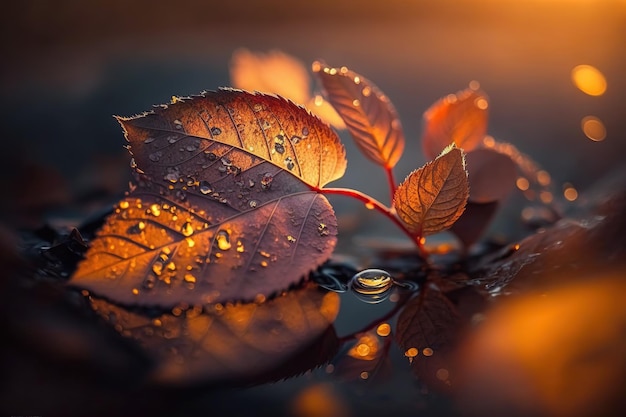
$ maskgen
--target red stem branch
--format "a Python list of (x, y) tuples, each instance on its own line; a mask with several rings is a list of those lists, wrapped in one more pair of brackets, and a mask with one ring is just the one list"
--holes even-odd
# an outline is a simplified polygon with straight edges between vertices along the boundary
[(420, 255), (424, 260), (428, 260), (428, 255), (421, 240), (421, 236), (417, 236), (409, 230), (405, 226), (391, 209), (372, 197), (356, 190), (344, 188), (316, 188), (315, 191), (325, 194), (333, 194), (346, 196), (354, 198), (366, 204), (366, 207), (377, 210), (384, 215), (399, 227), (410, 239), (416, 246)]
[(390, 197), (390, 201), (392, 205), (395, 194), (397, 186), (392, 167), (385, 167), (385, 170), (387, 178), (389, 188), (391, 196)]

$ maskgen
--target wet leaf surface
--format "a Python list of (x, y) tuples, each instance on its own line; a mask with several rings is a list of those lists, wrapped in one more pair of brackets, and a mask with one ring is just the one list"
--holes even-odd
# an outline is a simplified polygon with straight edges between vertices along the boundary
[(232, 90), (221, 90), (190, 99), (178, 99), (176, 103), (133, 118), (120, 119), (134, 157), (131, 164), (138, 171), (137, 179), (128, 196), (121, 201), (91, 244), (85, 261), (80, 264), (70, 283), (121, 303), (171, 307), (180, 302), (194, 304), (254, 299), (258, 295), (269, 296), (299, 281), (310, 271), (327, 259), (335, 245), (337, 232), (335, 215), (327, 199), (314, 190), (342, 176), (346, 165), (345, 152), (335, 133), (303, 109), (281, 98)]
[(345, 123), (357, 146), (366, 157), (377, 164), (386, 168), (392, 168), (399, 160), (404, 149), (404, 136), (397, 112), (387, 96), (373, 83), (359, 74), (345, 67), (339, 68), (332, 68), (323, 63), (315, 62), (313, 67), (324, 88), (328, 100), (337, 111)]
[(434, 103), (423, 115), (424, 125), (422, 136), (422, 146), (425, 155), (431, 159), (435, 157), (452, 142), (465, 151), (469, 152), (477, 147), (482, 141), (487, 131), (488, 115), (488, 100), (486, 95), (480, 91), (469, 88), (455, 94), (451, 94)]
[[(320, 291), (316, 285), (311, 284), (262, 303), (232, 304), (200, 307), (184, 305), (164, 314), (153, 314), (148, 311), (127, 309), (101, 299), (91, 298), (92, 308), (108, 321), (123, 335), (138, 342), (156, 365), (149, 378), (156, 384), (174, 385), (213, 384), (248, 384), (281, 379), (306, 371), (329, 359), (337, 348), (338, 342), (331, 326), (339, 311), (339, 299), (338, 294)], [(291, 361), (291, 366), (285, 366)]]
[(466, 204), (469, 192), (467, 174), (465, 170), (464, 154), (462, 150), (453, 146), (447, 148), (438, 158), (417, 170), (412, 172), (398, 188), (394, 196), (393, 206), (402, 222), (416, 235), (423, 236), (440, 232), (449, 228), (462, 214)]

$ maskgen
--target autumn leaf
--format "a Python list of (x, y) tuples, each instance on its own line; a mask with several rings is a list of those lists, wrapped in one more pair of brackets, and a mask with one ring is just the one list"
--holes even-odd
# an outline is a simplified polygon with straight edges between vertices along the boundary
[(290, 99), (299, 104), (306, 104), (310, 98), (310, 87), (311, 81), (306, 66), (294, 57), (278, 50), (273, 50), (266, 53), (255, 53), (243, 48), (235, 51), (232, 56), (230, 64), (230, 78), (233, 86), (246, 90), (277, 94)]
[(452, 144), (441, 153), (441, 155), (421, 168), (412, 172), (398, 188), (394, 196), (393, 207), (406, 227), (417, 236), (424, 236), (440, 232), (450, 227), (461, 215), (465, 208), (469, 191), (467, 174), (465, 167), (464, 152)]
[(424, 153), (430, 159), (434, 158), (453, 141), (458, 147), (468, 152), (476, 148), (481, 142), (486, 134), (488, 118), (488, 100), (486, 95), (479, 90), (469, 88), (455, 94), (451, 94), (434, 103), (423, 115), (424, 127), (422, 137), (422, 145)]
[(338, 347), (338, 340), (331, 326), (339, 312), (339, 297), (336, 293), (320, 291), (316, 285), (309, 283), (303, 287), (262, 303), (251, 303), (231, 305), (174, 307), (171, 312), (155, 315), (122, 307), (103, 299), (92, 298), (91, 303), (95, 311), (106, 320), (111, 322), (121, 334), (139, 343), (155, 366), (147, 378), (153, 382), (165, 385), (188, 385), (196, 383), (211, 384), (248, 384), (266, 381), (270, 375), (277, 379), (285, 378), (312, 368), (330, 359)]
[(395, 109), (387, 96), (382, 93), (373, 83), (359, 74), (344, 67), (339, 68), (332, 68), (321, 62), (315, 62), (313, 66), (313, 70), (321, 81), (326, 93), (327, 98), (342, 118), (361, 152), (369, 159), (377, 164), (386, 168), (392, 168), (397, 163), (401, 156), (404, 148), (404, 135)]
[(274, 94), (287, 98), (310, 109), (315, 114), (327, 123), (338, 129), (345, 129), (345, 125), (334, 109), (319, 95), (313, 96), (311, 89), (312, 80), (306, 67), (301, 61), (290, 55), (278, 50), (273, 50), (266, 53), (256, 53), (243, 48), (235, 51), (232, 56), (229, 68), (232, 85), (238, 88), (250, 91), (256, 91)]
[(451, 226), (450, 230), (463, 244), (467, 248), (476, 243), (483, 234), (491, 222), (499, 207), (499, 202), (495, 201), (488, 203), (475, 203), (469, 200), (461, 217)]
[(469, 200), (476, 203), (488, 203), (503, 200), (514, 189), (517, 176), (517, 172), (516, 165), (508, 155), (486, 148), (484, 149), (475, 149), (466, 153), (466, 162), (468, 173), (470, 191)]
[(184, 302), (191, 304), (249, 300), (278, 292), (301, 280), (305, 275), (328, 258), (336, 242), (336, 217), (327, 199), (316, 190), (343, 174), (346, 165), (345, 152), (336, 134), (326, 125), (302, 108), (279, 97), (225, 89), (215, 92), (206, 92), (192, 99), (179, 99), (174, 103), (136, 117), (118, 119), (123, 126), (138, 177), (129, 194), (117, 206), (102, 228), (70, 281), (74, 285), (124, 304), (158, 305), (168, 307)]

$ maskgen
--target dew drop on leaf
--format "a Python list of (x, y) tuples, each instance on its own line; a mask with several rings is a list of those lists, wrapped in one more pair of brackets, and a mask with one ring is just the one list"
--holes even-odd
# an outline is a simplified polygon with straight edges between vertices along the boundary
[(120, 201), (119, 207), (122, 209), (127, 209), (129, 206), (129, 202), (125, 200), (121, 202)]
[(149, 208), (151, 214), (156, 217), (159, 217), (161, 213), (161, 207), (157, 204), (155, 203), (150, 206), (150, 210)]
[(262, 178), (261, 181), (261, 186), (263, 190), (266, 190), (270, 188), (273, 180), (273, 175), (270, 173), (264, 173)]
[(321, 223), (318, 226), (318, 232), (320, 236), (327, 236), (329, 233), (329, 231), (326, 225), (327, 224)]
[(185, 222), (187, 223), (184, 223), (181, 229), (181, 233), (185, 236), (187, 237), (191, 236), (194, 232), (193, 227), (190, 222)]
[(217, 136), (221, 134), (222, 132), (222, 130), (218, 127), (212, 127), (211, 129), (211, 133), (213, 136)]
[(230, 237), (229, 233), (225, 230), (221, 230), (217, 233), (216, 240), (217, 245), (220, 250), (228, 250), (231, 248)]
[(211, 185), (208, 181), (204, 181), (204, 180), (200, 182), (200, 192), (205, 195), (206, 195), (212, 192), (213, 190), (213, 189)]
[(159, 276), (162, 274), (163, 268), (163, 263), (160, 261), (156, 261), (152, 266), (152, 270), (155, 275)]
[(286, 157), (284, 161), (285, 165), (288, 170), (292, 170), (295, 166), (293, 159), (290, 157)]

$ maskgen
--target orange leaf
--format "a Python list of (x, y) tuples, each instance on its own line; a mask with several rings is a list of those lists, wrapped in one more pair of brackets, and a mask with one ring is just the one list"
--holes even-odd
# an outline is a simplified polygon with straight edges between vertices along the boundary
[(452, 144), (443, 151), (441, 155), (421, 168), (412, 172), (398, 188), (394, 196), (393, 205), (401, 221), (417, 236), (424, 236), (440, 232), (448, 228), (460, 217), (464, 210), (467, 202), (469, 191), (467, 173), (465, 169), (464, 152)]
[(361, 152), (368, 158), (377, 164), (386, 168), (392, 168), (397, 163), (401, 156), (404, 148), (404, 135), (395, 109), (389, 99), (370, 81), (345, 67), (339, 69), (329, 67), (323, 63), (317, 62), (312, 65), (314, 70), (323, 84), (328, 100), (337, 111), (345, 123)]
[(455, 94), (451, 94), (434, 103), (423, 115), (424, 127), (422, 138), (422, 143), (424, 154), (431, 159), (435, 157), (452, 142), (467, 152), (477, 147), (483, 139), (486, 133), (488, 118), (488, 100), (486, 95), (478, 90), (469, 88)]
[(345, 129), (345, 125), (334, 109), (320, 96), (311, 97), (311, 78), (304, 64), (296, 58), (278, 50), (274, 50), (266, 53), (255, 53), (245, 49), (239, 49), (233, 53), (230, 65), (230, 77), (233, 86), (250, 91), (256, 91), (275, 94), (289, 99), (299, 104), (306, 105), (310, 110), (324, 121), (338, 129)]
[(335, 133), (318, 119), (300, 107), (278, 97), (233, 90), (221, 90), (156, 109), (150, 113), (127, 119), (118, 119), (124, 128), (138, 175), (137, 183), (109, 217), (69, 283), (122, 303), (169, 306), (182, 302), (192, 304), (254, 299), (259, 294), (267, 296), (287, 288), (328, 258), (336, 242), (336, 218), (328, 200), (313, 190), (343, 175), (346, 164), (344, 150)]

